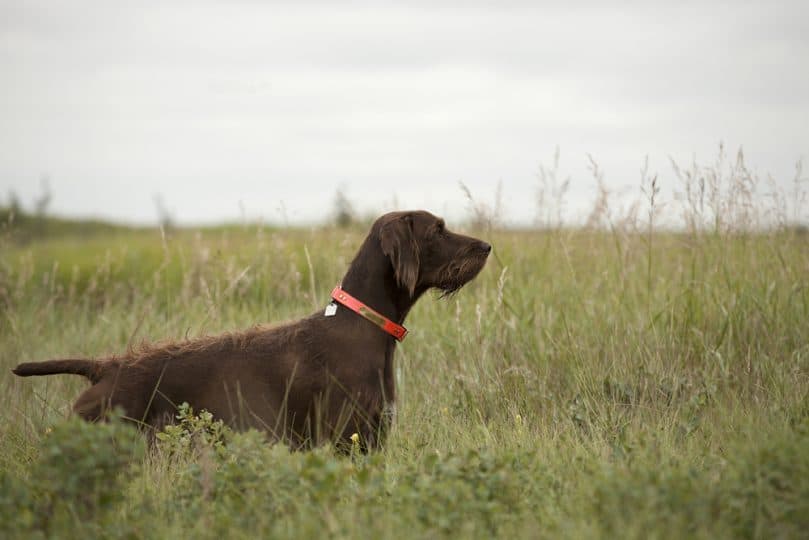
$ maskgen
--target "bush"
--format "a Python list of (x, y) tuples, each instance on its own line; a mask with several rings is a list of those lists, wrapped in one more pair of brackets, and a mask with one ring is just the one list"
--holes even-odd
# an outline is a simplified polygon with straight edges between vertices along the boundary
[(649, 531), (666, 531), (668, 535), (676, 537), (722, 537), (749, 538), (772, 537), (777, 538), (800, 537), (809, 527), (809, 436), (800, 433), (796, 437), (782, 435), (755, 449), (743, 448), (729, 448), (727, 462), (717, 461), (700, 468), (686, 464), (654, 464), (647, 462), (635, 467), (610, 466), (603, 468), (594, 480), (594, 495), (590, 511), (607, 536), (646, 537)]
[(27, 482), (4, 471), (0, 476), (0, 516), (4, 532), (24, 536), (36, 533), (51, 536), (64, 529), (85, 531), (92, 530), (110, 521), (110, 516), (125, 497), (126, 475), (133, 463), (138, 461), (143, 452), (142, 438), (135, 428), (114, 417), (108, 422), (93, 424), (74, 418), (56, 425), (42, 442), (38, 459), (31, 465), (31, 473)]
[(208, 450), (218, 453), (222, 453), (227, 439), (233, 434), (230, 429), (225, 426), (222, 420), (215, 420), (210, 412), (203, 410), (196, 414), (191, 406), (184, 402), (179, 406), (176, 417), (177, 423), (168, 425), (160, 432), (156, 434), (159, 449), (169, 457), (179, 458), (192, 456)]
[(486, 449), (450, 455), (444, 458), (436, 454), (430, 455), (417, 467), (406, 471), (400, 477), (395, 490), (395, 506), (416, 509), (418, 520), (429, 529), (446, 534), (454, 534), (468, 528), (474, 529), (482, 524), (490, 534), (495, 534), (499, 528), (520, 511), (524, 498), (526, 482), (524, 476), (531, 482), (533, 476), (529, 471), (527, 456), (513, 453), (497, 453)]
[(34, 503), (30, 491), (23, 481), (5, 470), (0, 470), (0, 537), (6, 538), (15, 537), (29, 537), (35, 522)]

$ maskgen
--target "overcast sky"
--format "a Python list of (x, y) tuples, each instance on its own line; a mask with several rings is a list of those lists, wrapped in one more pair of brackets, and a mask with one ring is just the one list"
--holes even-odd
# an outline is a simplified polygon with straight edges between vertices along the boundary
[(193, 223), (261, 217), (269, 221), (312, 222), (329, 216), (339, 186), (362, 212), (420, 207), (452, 217), (463, 215), (466, 203), (457, 183), (462, 180), (480, 200), (493, 201), (496, 183), (502, 181), (506, 218), (512, 223), (530, 223), (535, 214), (538, 164), (551, 164), (555, 147), (561, 148), (561, 171), (572, 176), (568, 217), (577, 220), (595, 196), (594, 181), (587, 171), (587, 153), (598, 161), (612, 190), (638, 185), (645, 155), (667, 191), (677, 186), (668, 160), (713, 162), (720, 140), (732, 151), (743, 145), (749, 167), (789, 189), (797, 159), (809, 157), (809, 2), (409, 2), (327, 3), (299, 2), (75, 2), (0, 0), (0, 202), (13, 190), (27, 206), (41, 193), (40, 177), (49, 176), (53, 213), (147, 223), (156, 221), (155, 194), (159, 194), (178, 222)]

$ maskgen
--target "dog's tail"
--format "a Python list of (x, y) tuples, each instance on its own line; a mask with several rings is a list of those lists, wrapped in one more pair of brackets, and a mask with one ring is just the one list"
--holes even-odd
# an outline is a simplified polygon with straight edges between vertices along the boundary
[(14, 374), (22, 377), (48, 375), (55, 374), (73, 374), (80, 375), (85, 377), (95, 384), (100, 378), (101, 367), (102, 363), (94, 360), (78, 359), (62, 359), (41, 362), (29, 363), (22, 363), (12, 370)]

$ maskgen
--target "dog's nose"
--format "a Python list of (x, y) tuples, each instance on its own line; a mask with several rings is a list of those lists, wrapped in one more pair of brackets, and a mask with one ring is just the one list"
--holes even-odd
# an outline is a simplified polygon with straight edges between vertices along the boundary
[(482, 251), (488, 254), (489, 253), (491, 252), (492, 246), (489, 244), (485, 242), (480, 241), (479, 243), (478, 241), (478, 248)]

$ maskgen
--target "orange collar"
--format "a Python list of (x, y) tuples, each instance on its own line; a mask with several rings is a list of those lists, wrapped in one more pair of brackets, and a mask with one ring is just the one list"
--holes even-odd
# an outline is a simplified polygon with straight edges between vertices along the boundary
[(331, 298), (335, 301), (353, 311), (368, 320), (399, 341), (403, 341), (408, 332), (406, 328), (392, 321), (341, 289), (341, 285), (337, 285), (331, 293)]

